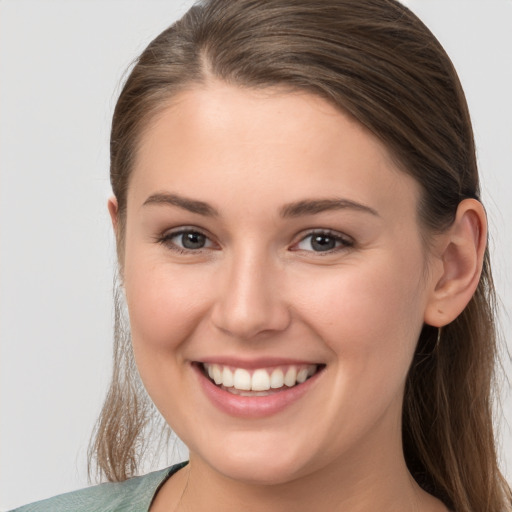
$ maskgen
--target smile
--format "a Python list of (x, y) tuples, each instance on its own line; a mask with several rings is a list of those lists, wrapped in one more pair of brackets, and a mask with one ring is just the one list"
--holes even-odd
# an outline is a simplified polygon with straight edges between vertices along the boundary
[(326, 371), (326, 365), (319, 363), (266, 362), (262, 361), (240, 364), (233, 360), (223, 362), (219, 361), (204, 362), (194, 361), (191, 366), (198, 379), (199, 387), (212, 405), (221, 412), (238, 418), (247, 419), (265, 418), (282, 412), (312, 393), (312, 389), (317, 387), (317, 382)]
[(203, 363), (203, 367), (204, 373), (218, 386), (231, 393), (242, 396), (265, 396), (288, 389), (303, 383), (315, 374), (319, 370), (319, 365), (314, 364), (304, 365), (289, 365), (270, 368), (259, 368), (251, 370), (224, 365)]

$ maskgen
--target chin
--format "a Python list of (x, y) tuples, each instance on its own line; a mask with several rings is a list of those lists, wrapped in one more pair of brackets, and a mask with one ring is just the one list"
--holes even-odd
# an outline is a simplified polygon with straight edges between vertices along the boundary
[(202, 453), (194, 453), (191, 449), (191, 463), (195, 457), (201, 458), (216, 472), (228, 478), (244, 483), (254, 485), (275, 485), (287, 483), (299, 478), (312, 469), (304, 446), (300, 450), (298, 445), (290, 446), (279, 440), (270, 441), (266, 435), (264, 441), (260, 435), (258, 440), (253, 439), (244, 443), (235, 443), (227, 441), (210, 447)]
[(240, 482), (252, 485), (276, 485), (288, 483), (296, 479), (300, 476), (298, 473), (303, 464), (301, 461), (293, 460), (287, 460), (283, 457), (269, 457), (264, 459), (248, 457), (241, 453), (239, 457), (232, 455), (216, 464), (215, 469), (227, 477)]

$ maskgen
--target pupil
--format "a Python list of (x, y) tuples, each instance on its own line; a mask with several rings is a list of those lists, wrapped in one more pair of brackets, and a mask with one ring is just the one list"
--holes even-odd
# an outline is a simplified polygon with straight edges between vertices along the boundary
[(335, 241), (333, 237), (326, 235), (314, 235), (311, 242), (312, 248), (316, 251), (327, 251), (335, 248)]
[(205, 244), (205, 236), (199, 233), (189, 232), (191, 233), (184, 233), (182, 236), (182, 243), (184, 248), (189, 249), (196, 249), (203, 248)]

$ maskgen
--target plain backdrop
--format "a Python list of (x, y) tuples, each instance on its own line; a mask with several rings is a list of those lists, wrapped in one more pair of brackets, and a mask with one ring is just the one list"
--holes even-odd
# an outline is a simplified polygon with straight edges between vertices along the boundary
[[(110, 374), (112, 318), (111, 298), (115, 251), (105, 203), (110, 191), (108, 176), (108, 144), (110, 119), (125, 69), (148, 42), (189, 7), (190, 0), (0, 0), (0, 415), (0, 510), (88, 485), (85, 458), (89, 436), (102, 402)], [(473, 117), (483, 186), (483, 198), (489, 213), (492, 252), (498, 290), (502, 303), (501, 323), (510, 349), (512, 341), (512, 228), (512, 98), (512, 0), (410, 0), (406, 3), (426, 22), (447, 49), (461, 76)], [(512, 481), (512, 400), (509, 386), (504, 385), (501, 396), (505, 417), (500, 419), (502, 466)], [(505, 372), (512, 373), (505, 355)]]

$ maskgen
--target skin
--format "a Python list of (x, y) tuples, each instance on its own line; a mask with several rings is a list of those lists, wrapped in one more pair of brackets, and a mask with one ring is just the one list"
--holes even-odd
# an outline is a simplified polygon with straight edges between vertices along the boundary
[[(213, 81), (178, 94), (156, 117), (142, 137), (128, 191), (123, 276), (130, 317), (135, 358), (146, 389), (166, 420), (190, 449), (190, 464), (170, 479), (159, 492), (150, 510), (246, 510), (441, 511), (447, 508), (419, 488), (407, 471), (401, 447), (401, 410), (405, 379), (423, 323), (441, 326), (456, 317), (469, 300), (478, 281), (485, 238), (485, 216), (477, 201), (462, 202), (453, 228), (433, 240), (431, 252), (426, 252), (416, 212), (420, 191), (416, 181), (397, 169), (384, 146), (358, 123), (317, 96), (276, 90), (252, 91)], [(275, 414), (260, 418), (238, 418), (217, 409), (204, 394), (191, 363), (214, 357), (251, 361), (264, 356), (325, 364), (325, 369), (302, 398)], [(350, 200), (350, 206), (283, 216), (283, 209), (300, 201), (324, 200)], [(147, 200), (166, 193), (208, 204), (217, 214), (207, 215), (173, 203)], [(183, 252), (178, 232), (184, 228), (207, 236), (205, 247)], [(313, 250), (310, 232), (326, 232), (336, 247), (324, 253)], [(108, 205), (116, 229), (117, 204), (113, 197)]]

